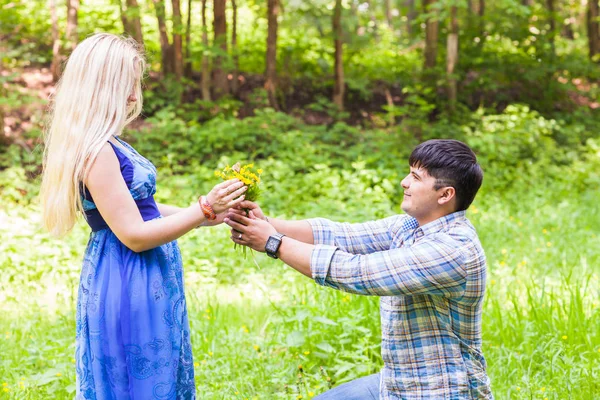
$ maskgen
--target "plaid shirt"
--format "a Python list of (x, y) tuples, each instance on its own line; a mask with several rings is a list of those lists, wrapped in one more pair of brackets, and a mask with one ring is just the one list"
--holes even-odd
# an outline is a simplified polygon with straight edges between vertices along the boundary
[(413, 218), (406, 215), (398, 215), (375, 221), (359, 224), (337, 223), (324, 219), (308, 219), (312, 227), (316, 247), (311, 256), (312, 276), (318, 284), (357, 294), (381, 296), (382, 355), (384, 367), (381, 373), (380, 399), (422, 399), (493, 399), (486, 370), (486, 363), (481, 350), (481, 319), (486, 277), (486, 258), (474, 228), (462, 211), (450, 214), (422, 226)]

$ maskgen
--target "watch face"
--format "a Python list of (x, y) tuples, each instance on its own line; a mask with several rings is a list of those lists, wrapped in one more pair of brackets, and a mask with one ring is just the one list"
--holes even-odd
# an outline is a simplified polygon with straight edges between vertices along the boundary
[(277, 251), (278, 245), (277, 247), (278, 241), (278, 240), (274, 238), (270, 237), (267, 242), (265, 247), (268, 253), (274, 253)]

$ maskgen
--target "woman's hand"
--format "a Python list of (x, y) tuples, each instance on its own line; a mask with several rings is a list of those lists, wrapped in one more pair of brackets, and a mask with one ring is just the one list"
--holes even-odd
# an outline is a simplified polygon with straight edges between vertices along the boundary
[(244, 199), (243, 193), (248, 189), (239, 179), (235, 178), (216, 185), (214, 187), (209, 193), (206, 198), (216, 214), (220, 214), (226, 211), (230, 208), (238, 206)]

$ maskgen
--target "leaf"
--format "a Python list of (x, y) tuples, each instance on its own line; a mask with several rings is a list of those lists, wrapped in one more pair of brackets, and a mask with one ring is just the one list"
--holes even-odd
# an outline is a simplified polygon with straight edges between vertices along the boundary
[(330, 319), (324, 317), (318, 316), (317, 317), (313, 317), (312, 319), (317, 322), (321, 322), (320, 323), (332, 326), (337, 326), (338, 324), (338, 323)]
[(286, 343), (287, 347), (300, 347), (304, 345), (305, 343), (305, 334), (300, 331), (293, 331), (293, 332), (289, 334), (286, 338)]
[(335, 348), (328, 343), (327, 342), (323, 342), (318, 344), (317, 343), (316, 347), (328, 353), (333, 353), (335, 350)]

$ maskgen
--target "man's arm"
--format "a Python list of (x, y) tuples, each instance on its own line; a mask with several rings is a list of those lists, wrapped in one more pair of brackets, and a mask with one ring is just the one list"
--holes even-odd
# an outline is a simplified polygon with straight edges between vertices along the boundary
[[(296, 221), (291, 221), (266, 217), (259, 206), (255, 202), (245, 201), (240, 204), (240, 208), (252, 211), (255, 217), (271, 223), (277, 231), (289, 237), (308, 244), (320, 244), (333, 245), (347, 252), (355, 254), (366, 254), (389, 249), (393, 239), (392, 233), (393, 227), (408, 217), (398, 215), (379, 220), (362, 223), (340, 223), (321, 218)], [(242, 216), (247, 215), (240, 209), (230, 211), (230, 213)]]
[[(291, 238), (283, 238), (278, 254), (281, 260), (306, 276), (311, 277), (319, 284), (358, 294), (383, 296), (427, 294), (442, 295), (448, 297), (461, 297), (466, 287), (466, 271), (464, 267), (464, 255), (459, 248), (459, 244), (448, 235), (440, 234), (408, 248), (402, 248), (378, 252), (366, 255), (356, 255), (345, 252), (334, 246), (324, 245), (313, 245), (302, 243)], [(238, 215), (229, 215), (224, 221), (233, 228), (232, 241), (264, 253), (267, 239), (276, 232), (275, 228), (266, 222), (256, 218), (251, 214), (249, 218)]]
[(313, 230), (310, 224), (305, 220), (293, 221), (266, 217), (258, 204), (251, 201), (246, 200), (241, 202), (238, 208), (229, 210), (229, 214), (236, 214), (242, 216), (246, 215), (245, 209), (251, 211), (256, 218), (266, 221), (275, 227), (276, 231), (296, 240), (305, 243), (314, 244)]

